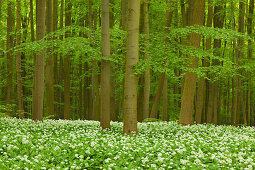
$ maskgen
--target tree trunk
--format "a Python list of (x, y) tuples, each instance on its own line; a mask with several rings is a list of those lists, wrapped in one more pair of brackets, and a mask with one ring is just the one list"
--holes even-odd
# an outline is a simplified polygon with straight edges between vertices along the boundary
[[(245, 119), (246, 119), (246, 113), (242, 111), (245, 111), (245, 109), (243, 109), (244, 105), (243, 104), (243, 92), (241, 87), (242, 83), (240, 76), (237, 76), (236, 79), (236, 95), (238, 96), (237, 105), (238, 103), (237, 109), (238, 107), (235, 120), (236, 118), (236, 124), (237, 126), (240, 122), (240, 120), (241, 112), (244, 118)], [(244, 28), (245, 10), (245, 6), (244, 2), (240, 2), (239, 4), (239, 8), (238, 25), (238, 32), (243, 33), (244, 33)], [(239, 39), (238, 41), (238, 45), (239, 49), (237, 49), (236, 54), (236, 64), (237, 66), (243, 64), (239, 62), (239, 58), (240, 59), (244, 57), (244, 55), (242, 51), (244, 43), (244, 40)], [(239, 74), (242, 74), (242, 70), (238, 70)], [(246, 123), (248, 122), (243, 122)], [(245, 121), (247, 120), (243, 120)]]
[(79, 88), (78, 97), (79, 95), (78, 100), (78, 102), (79, 106), (78, 104), (79, 109), (78, 107), (79, 118), (80, 120), (84, 119), (84, 115), (82, 114), (83, 112), (83, 96), (82, 98), (83, 90), (83, 86), (82, 88), (83, 84), (83, 80), (82, 77), (83, 73), (82, 62), (82, 58), (80, 55), (79, 60), (80, 60), (79, 67), (79, 79), (80, 77), (79, 82)]
[[(149, 117), (149, 107), (150, 89), (150, 67), (149, 64), (146, 68), (144, 76), (144, 89), (143, 106), (143, 119), (145, 119)], [(148, 4), (148, 0), (144, 0), (144, 32), (147, 36), (147, 40), (145, 41), (149, 41), (149, 17)], [(149, 60), (149, 57), (146, 53), (145, 55), (145, 59)]]
[(11, 103), (12, 93), (12, 89), (13, 81), (12, 83), (13, 71), (13, 56), (12, 52), (13, 42), (13, 38), (11, 34), (12, 34), (13, 28), (13, 23), (14, 17), (12, 9), (13, 7), (13, 3), (9, 0), (7, 2), (7, 15), (8, 13), (7, 22), (7, 52), (8, 64), (8, 68), (7, 87), (7, 95), (6, 100), (7, 108), (6, 106), (7, 112), (7, 116), (11, 116)]
[[(84, 115), (86, 120), (89, 120), (89, 106), (90, 108), (89, 101), (89, 92), (90, 90), (88, 89), (89, 83), (89, 78), (85, 76), (84, 79), (84, 88), (83, 92), (84, 98), (83, 96), (84, 100), (83, 106), (84, 108)], [(88, 65), (85, 61), (84, 66), (84, 74), (86, 74), (88, 70)]]
[[(44, 89), (44, 50), (37, 54), (35, 59), (34, 78), (33, 92), (32, 111), (32, 118), (33, 120), (42, 121), (43, 119), (43, 109)], [(42, 39), (43, 39), (45, 32), (45, 0), (37, 0), (36, 3), (36, 40), (38, 41)]]
[(31, 27), (30, 25), (31, 29), (31, 40), (33, 43), (34, 39), (34, 27), (33, 12), (33, 0), (30, 0), (30, 21)]
[[(247, 123), (250, 127), (251, 123), (251, 73), (249, 70), (248, 75), (248, 80), (247, 85), (248, 83), (247, 98), (246, 110), (247, 114)], [(253, 28), (252, 25), (253, 21), (252, 17), (254, 13), (254, 0), (250, 0), (249, 9), (249, 13), (247, 29), (247, 34), (251, 36), (253, 32)], [(248, 40), (248, 52), (247, 56), (249, 61), (252, 57), (253, 50), (252, 48), (253, 42), (250, 40)]]
[(138, 95), (138, 99), (137, 103), (138, 107), (137, 105), (138, 108), (137, 111), (138, 109), (137, 114), (137, 120), (138, 122), (142, 122), (143, 120), (143, 105), (144, 89), (144, 77), (142, 74), (140, 78), (139, 79), (141, 80), (138, 80), (138, 84), (140, 84)]
[[(236, 77), (235, 76), (232, 80), (232, 105), (231, 112), (232, 110), (231, 117), (231, 121), (232, 125), (235, 125), (236, 123), (236, 117), (238, 97), (236, 93), (237, 92), (236, 83), (237, 85), (236, 81)], [(234, 5), (232, 1), (231, 3), (231, 17), (232, 29), (235, 30), (235, 26), (234, 9)], [(237, 41), (233, 40), (233, 64), (235, 61), (235, 57), (234, 57), (236, 54), (236, 50), (235, 52), (236, 46), (236, 42)], [(237, 61), (235, 62), (238, 62), (238, 58)]]
[(109, 31), (110, 27), (110, 23), (109, 18), (110, 20), (109, 9), (109, 0), (102, 0), (101, 4), (102, 6), (102, 14), (101, 18), (102, 30), (102, 53), (103, 59), (101, 65), (101, 107), (100, 126), (104, 129), (110, 129), (110, 114), (111, 116), (110, 109), (110, 100), (111, 94), (110, 90), (111, 84), (111, 79), (110, 72), (111, 72), (109, 59), (110, 57), (110, 33)]
[(127, 30), (127, 18), (128, 14), (127, 16), (128, 12), (128, 0), (121, 0), (121, 15), (120, 28), (124, 29), (122, 30)]
[[(17, 84), (18, 102), (18, 108), (19, 118), (22, 119), (23, 119), (24, 115), (23, 114), (24, 111), (23, 106), (23, 95), (22, 86), (21, 69), (21, 54), (19, 51), (16, 56), (16, 64), (17, 80)], [(21, 11), (21, 7), (20, 0), (18, 0), (16, 1), (17, 7), (17, 14), (16, 12), (17, 20), (17, 26), (16, 24), (17, 30), (17, 45), (18, 47), (21, 43)]]
[[(195, 92), (196, 82), (196, 74), (192, 72), (188, 72), (185, 74), (184, 81), (183, 90), (181, 107), (180, 116), (179, 122), (185, 125), (192, 124), (193, 108), (193, 104)], [(196, 24), (197, 25), (203, 25), (204, 20), (205, 2), (204, 0), (190, 0), (189, 3), (189, 7), (187, 12), (188, 20), (188, 25), (191, 26)], [(193, 33), (189, 35), (189, 45), (194, 46), (194, 47), (199, 49), (201, 36), (197, 34)], [(198, 58), (196, 57), (192, 57), (190, 54), (189, 56), (191, 63), (188, 68), (197, 68), (198, 66)]]
[[(45, 68), (45, 77), (46, 95), (46, 112), (47, 116), (54, 116), (54, 76), (54, 59), (52, 53), (51, 55), (52, 49), (51, 47), (47, 49), (47, 56)], [(53, 20), (52, 9), (52, 0), (46, 0), (46, 22), (47, 34), (51, 33), (53, 24), (52, 25)], [(51, 40), (51, 38), (48, 39)]]
[(124, 86), (124, 102), (123, 106), (124, 116), (123, 132), (128, 135), (137, 133), (137, 77), (134, 73), (134, 65), (137, 64), (139, 57), (139, 28), (140, 0), (129, 0), (128, 7), (127, 31), (127, 49), (126, 64), (126, 68)]
[[(70, 55), (66, 55), (64, 59), (64, 119), (71, 119), (70, 108)], [(71, 2), (70, 0), (66, 0), (65, 3), (65, 26), (71, 26), (71, 9), (72, 7)], [(65, 36), (66, 38), (70, 37), (70, 32), (66, 32)]]
[(164, 84), (165, 78), (165, 73), (161, 73), (159, 81), (158, 88), (154, 102), (151, 110), (150, 117), (151, 118), (157, 118), (158, 107), (160, 100), (160, 98), (162, 94)]
[[(218, 107), (220, 107), (221, 106), (217, 106), (218, 96), (219, 82), (211, 82), (213, 87), (213, 93), (208, 95), (213, 95), (213, 102), (212, 100), (213, 106), (213, 122), (216, 126), (217, 125), (218, 119)], [(221, 13), (223, 9), (223, 5), (216, 5), (214, 9), (214, 28), (223, 28), (224, 21), (225, 15), (222, 15)], [(216, 49), (216, 50), (214, 53), (218, 56), (222, 55), (221, 54), (221, 52), (217, 50), (221, 48), (221, 40), (217, 39), (214, 39), (214, 49)], [(213, 59), (212, 63), (214, 66), (219, 65), (220, 65), (220, 61), (216, 59)], [(213, 80), (213, 75), (212, 78)]]
[(113, 5), (114, 7), (114, 1), (113, 0), (109, 0), (110, 7), (109, 8), (109, 27), (112, 28), (113, 28), (114, 24), (114, 12), (113, 9), (114, 11)]
[[(202, 117), (204, 102), (204, 93), (205, 81), (206, 81), (204, 77), (201, 77), (199, 81), (197, 93), (197, 98), (196, 107), (195, 111), (196, 111), (195, 115), (195, 119), (196, 123), (201, 124), (202, 122)], [(213, 26), (212, 25), (213, 11), (213, 5), (212, 7), (213, 0), (208, 0), (208, 13), (206, 26), (209, 27)], [(211, 48), (211, 38), (208, 38), (206, 41), (206, 50), (212, 49)], [(209, 65), (209, 59), (208, 57), (203, 60), (203, 65), (204, 67), (208, 67)], [(211, 115), (208, 116), (211, 117)]]
[(110, 90), (111, 88), (111, 108), (110, 106), (111, 114), (111, 120), (113, 121), (117, 121), (118, 119), (118, 112), (116, 112), (117, 104), (116, 106), (116, 102), (115, 98), (116, 100), (115, 90), (116, 86), (115, 88), (116, 85), (114, 81), (114, 77), (112, 72), (111, 81), (111, 85)]
[(167, 80), (168, 82), (166, 74), (165, 77), (163, 89), (163, 104), (162, 115), (162, 119), (163, 121), (167, 121), (167, 113), (168, 99), (168, 85)]
[(185, 0), (181, 0), (181, 8), (182, 22), (182, 27), (188, 26), (187, 25), (187, 13), (185, 5)]
[[(60, 84), (59, 77), (58, 60), (58, 58), (57, 54), (53, 54), (54, 62), (54, 84), (58, 85), (58, 86), (54, 88), (55, 93), (54, 98), (54, 99), (56, 102), (55, 106), (54, 104), (54, 109), (55, 117), (58, 118), (60, 117), (58, 116), (60, 111), (59, 112), (60, 95), (61, 97), (60, 93), (61, 93), (59, 88)], [(52, 30), (53, 32), (57, 31), (58, 27), (58, 0), (53, 0), (53, 11), (52, 16), (53, 14)], [(53, 51), (55, 51), (55, 47), (53, 45)], [(57, 38), (52, 38), (55, 39)]]

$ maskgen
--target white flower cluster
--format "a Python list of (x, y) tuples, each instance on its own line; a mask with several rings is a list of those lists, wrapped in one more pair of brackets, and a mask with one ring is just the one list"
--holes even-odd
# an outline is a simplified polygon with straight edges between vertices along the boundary
[(93, 121), (85, 121), (47, 120), (43, 122), (34, 122), (30, 120), (23, 120), (2, 118), (0, 121), (0, 167), (3, 169), (117, 169), (219, 169), (255, 169), (255, 129), (252, 127), (245, 127), (239, 128), (231, 126), (196, 125), (188, 126), (181, 126), (174, 122), (162, 123), (164, 122), (142, 123), (138, 123), (139, 132), (135, 137), (122, 135), (122, 123), (111, 122), (111, 130), (101, 130), (99, 122)]

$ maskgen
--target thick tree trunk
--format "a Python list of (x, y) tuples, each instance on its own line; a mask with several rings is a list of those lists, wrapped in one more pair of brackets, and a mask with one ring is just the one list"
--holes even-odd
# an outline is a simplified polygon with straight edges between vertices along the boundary
[(126, 67), (125, 77), (124, 88), (124, 102), (123, 106), (124, 116), (124, 123), (123, 132), (128, 135), (137, 133), (137, 77), (134, 73), (134, 65), (137, 64), (139, 57), (139, 44), (138, 46), (139, 40), (139, 28), (140, 0), (129, 0), (128, 7), (127, 31), (127, 46)]
[[(184, 80), (181, 109), (179, 122), (182, 124), (186, 125), (188, 124), (192, 124), (193, 108), (193, 104), (195, 92), (196, 82), (196, 74), (192, 72), (187, 72), (185, 75)], [(197, 24), (195, 25), (203, 25), (204, 19), (205, 1), (203, 0), (190, 0), (189, 3), (189, 7), (187, 13), (189, 23), (187, 24), (190, 26)], [(201, 36), (197, 34), (193, 33), (189, 36), (189, 45), (199, 49)], [(196, 57), (192, 57), (190, 54), (189, 56), (191, 63), (188, 68), (197, 68), (198, 66), (198, 58)]]
[(109, 0), (102, 0), (101, 5), (102, 3), (102, 14), (101, 18), (102, 30), (102, 54), (103, 58), (101, 66), (101, 107), (100, 126), (104, 129), (109, 129), (110, 127), (110, 114), (111, 116), (110, 109), (110, 100), (111, 94), (110, 90), (111, 84), (111, 77), (110, 75), (111, 71), (110, 67), (110, 63), (108, 59), (110, 58), (110, 33), (109, 31), (110, 27), (110, 23), (109, 18), (110, 20), (109, 9)]
[[(32, 118), (33, 120), (42, 121), (43, 119), (43, 109), (44, 89), (44, 49), (43, 51), (36, 55), (35, 63), (34, 76), (33, 94), (32, 109)], [(43, 39), (45, 32), (45, 0), (37, 0), (36, 3), (36, 40), (38, 41), (42, 39)]]

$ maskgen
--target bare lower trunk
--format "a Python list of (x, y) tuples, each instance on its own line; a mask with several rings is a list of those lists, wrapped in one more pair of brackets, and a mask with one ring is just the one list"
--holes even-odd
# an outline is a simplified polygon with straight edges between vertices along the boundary
[[(54, 59), (52, 53), (51, 55), (52, 49), (51, 47), (47, 49), (47, 56), (45, 68), (45, 77), (46, 95), (46, 112), (47, 116), (51, 116), (52, 119), (53, 117), (55, 112), (54, 109)], [(52, 31), (52, 23), (53, 19), (52, 10), (52, 0), (46, 0), (46, 23), (47, 33), (51, 33)], [(51, 39), (50, 37), (49, 40)]]
[[(33, 92), (32, 111), (32, 118), (33, 120), (42, 121), (43, 119), (43, 108), (44, 90), (44, 51), (40, 52), (36, 55), (34, 73), (34, 79)], [(36, 40), (40, 40), (44, 37), (45, 29), (45, 0), (37, 0), (36, 3)]]
[[(64, 62), (63, 60), (64, 66), (64, 119), (71, 119), (70, 106), (70, 56), (68, 55), (64, 57)], [(72, 7), (70, 3), (70, 0), (68, 0), (67, 2), (66, 0), (65, 17), (65, 26), (70, 26), (71, 24), (71, 9)], [(65, 38), (66, 37), (67, 39), (70, 35), (70, 32), (66, 32)]]
[(110, 89), (111, 83), (111, 79), (110, 72), (111, 72), (109, 60), (103, 60), (105, 59), (109, 59), (110, 55), (110, 35), (109, 30), (110, 26), (109, 15), (109, 0), (102, 0), (102, 18), (101, 22), (102, 26), (102, 45), (103, 43), (102, 50), (102, 54), (104, 58), (103, 58), (101, 70), (101, 109), (100, 124), (103, 129), (110, 128), (110, 118), (111, 112), (110, 114), (111, 109), (110, 108), (111, 104), (110, 100), (111, 94)]
[(137, 133), (137, 77), (134, 73), (134, 65), (137, 64), (139, 57), (139, 48), (138, 44), (139, 40), (139, 22), (140, 0), (129, 0), (128, 6), (127, 39), (127, 49), (126, 64), (126, 68), (124, 86), (124, 99), (123, 108), (124, 114), (123, 118), (124, 122), (123, 126), (123, 132), (128, 135)]

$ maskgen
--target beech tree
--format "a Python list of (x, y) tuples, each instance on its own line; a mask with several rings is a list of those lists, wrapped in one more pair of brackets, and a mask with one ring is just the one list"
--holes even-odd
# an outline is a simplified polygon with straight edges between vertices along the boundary
[(101, 92), (101, 115), (100, 120), (101, 126), (103, 129), (108, 128), (110, 128), (110, 101), (110, 88), (111, 84), (110, 69), (110, 63), (108, 59), (109, 59), (110, 55), (110, 32), (109, 34), (110, 23), (109, 18), (110, 20), (109, 11), (109, 0), (102, 0), (102, 16), (101, 20), (102, 28), (102, 54), (104, 58), (101, 65)]
[[(18, 52), (16, 56), (16, 64), (17, 80), (17, 84), (18, 100), (18, 104), (19, 118), (21, 118), (22, 119), (24, 115), (23, 114), (24, 110), (23, 105), (23, 92), (22, 85), (21, 68), (21, 52)], [(17, 45), (18, 47), (21, 43), (21, 11), (21, 7), (20, 0), (18, 0), (16, 1), (17, 7), (16, 17), (17, 25)]]
[[(34, 71), (34, 78), (32, 104), (32, 118), (33, 120), (42, 121), (43, 119), (43, 113), (44, 85), (44, 50), (40, 51), (42, 52), (37, 53), (35, 59), (34, 64), (35, 62)], [(45, 32), (45, 5), (46, 1), (44, 0), (36, 0), (36, 40), (38, 41), (42, 39), (43, 39)]]
[(123, 132), (128, 135), (132, 134), (137, 133), (137, 77), (134, 73), (134, 65), (137, 64), (139, 56), (139, 49), (138, 44), (139, 38), (138, 33), (139, 35), (139, 23), (140, 5), (140, 1), (138, 0), (130, 0), (128, 3), (128, 8), (127, 29), (127, 45), (126, 66), (125, 76), (124, 89), (124, 96), (123, 111), (124, 116), (123, 120), (124, 124)]
[[(181, 107), (180, 116), (179, 120), (181, 124), (187, 125), (188, 124), (192, 124), (193, 106), (194, 97), (195, 93), (196, 79), (196, 74), (193, 72), (187, 72), (184, 77), (183, 91), (182, 96), (182, 100)], [(197, 25), (203, 25), (204, 19), (205, 1), (203, 0), (190, 0), (189, 3), (188, 12), (187, 10), (188, 25), (191, 26), (196, 24)], [(189, 36), (189, 45), (194, 46), (194, 47), (199, 49), (201, 36), (197, 34), (193, 33)], [(198, 66), (198, 58), (190, 54), (189, 56), (190, 60), (190, 64), (189, 67), (192, 68), (197, 68)]]
[(7, 46), (8, 68), (8, 81), (6, 101), (7, 107), (7, 115), (10, 116), (11, 116), (10, 109), (11, 111), (11, 103), (12, 91), (12, 87), (13, 81), (12, 83), (13, 73), (13, 55), (12, 51), (13, 43), (13, 37), (11, 34), (12, 30), (13, 32), (13, 28), (14, 20), (13, 22), (14, 17), (12, 9), (13, 9), (13, 5), (12, 1), (8, 0), (7, 3), (7, 15), (8, 13), (7, 22)]
[[(70, 56), (68, 55), (64, 57), (64, 77), (64, 119), (71, 119), (70, 106)], [(70, 26), (71, 24), (71, 11), (72, 5), (70, 0), (66, 0), (65, 3), (65, 26)], [(66, 38), (70, 37), (70, 31), (67, 31), (65, 35), (65, 39)]]

